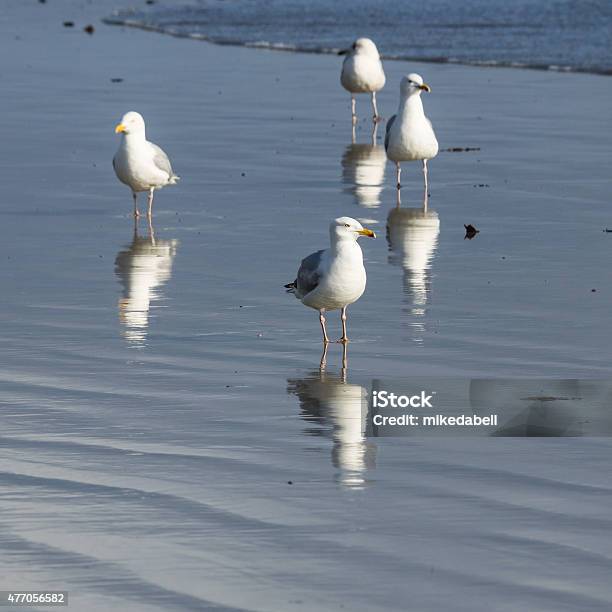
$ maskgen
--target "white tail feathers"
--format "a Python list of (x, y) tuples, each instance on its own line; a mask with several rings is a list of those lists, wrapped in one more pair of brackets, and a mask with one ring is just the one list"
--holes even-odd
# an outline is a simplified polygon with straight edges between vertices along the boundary
[(169, 179), (168, 182), (169, 185), (173, 185), (177, 183), (180, 179), (180, 176), (176, 175), (173, 174)]

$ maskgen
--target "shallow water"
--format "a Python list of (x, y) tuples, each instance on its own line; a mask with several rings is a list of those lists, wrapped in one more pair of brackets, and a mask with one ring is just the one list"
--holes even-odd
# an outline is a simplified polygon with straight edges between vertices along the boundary
[[(367, 121), (360, 123), (352, 146), (346, 97), (337, 84), (338, 63), (328, 57), (285, 55), (215, 47), (111, 28), (85, 43), (70, 34), (42, 57), (36, 47), (23, 45), (0, 61), (19, 98), (2, 101), (7, 123), (2, 163), (7, 170), (0, 207), (2, 358), (0, 397), (2, 404), (0, 572), (7, 587), (67, 588), (77, 609), (405, 610), (408, 602), (418, 610), (495, 610), (607, 610), (612, 602), (610, 544), (601, 534), (610, 530), (609, 442), (605, 439), (364, 439), (360, 405), (374, 378), (430, 375), (588, 377), (611, 374), (609, 246), (609, 136), (600, 127), (611, 122), (608, 79), (518, 72), (510, 81), (500, 72), (441, 66), (417, 66), (435, 90), (425, 103), (443, 147), (476, 146), (474, 153), (442, 153), (431, 164), (432, 193), (428, 215), (420, 213), (420, 168), (406, 167), (402, 209), (396, 210), (392, 167), (383, 167)], [(340, 346), (329, 347), (327, 371), (321, 372), (318, 318), (283, 290), (303, 256), (326, 245), (328, 220), (340, 215), (357, 216), (377, 231), (378, 239), (362, 242), (369, 278), (367, 293), (349, 311), (348, 367), (343, 377)], [(149, 137), (169, 151), (182, 182), (157, 194), (153, 232), (142, 219), (134, 236), (130, 194), (114, 179), (110, 162), (117, 144), (111, 129), (123, 112), (134, 106), (149, 122)], [(153, 50), (161, 74), (172, 74), (173, 88), (158, 88), (159, 74), (140, 69)], [(585, 92), (582, 115), (567, 121), (575, 106), (567, 90)], [(393, 86), (380, 101), (385, 117), (396, 109)], [(464, 222), (482, 230), (473, 240), (464, 240)], [(396, 83), (406, 66), (392, 65), (389, 82)], [(366, 100), (359, 100), (358, 112), (369, 117)], [(48, 79), (49, 65), (66, 75)], [(114, 76), (126, 77), (120, 88), (108, 82)], [(331, 315), (330, 326), (339, 333), (338, 317)], [(41, 111), (40, 78), (47, 102)]]
[(121, 23), (220, 43), (325, 53), (344, 48), (358, 36), (368, 36), (376, 41), (386, 58), (499, 66), (528, 67), (548, 70), (579, 71), (612, 74), (612, 57), (610, 53), (610, 34), (612, 30), (612, 6), (605, 0), (578, 2), (567, 0), (516, 0), (510, 3), (499, 0), (436, 0), (404, 2), (383, 0), (354, 0), (350, 3), (326, 0), (237, 0), (230, 2), (211, 0), (164, 0), (151, 7), (131, 8), (108, 17), (108, 23)]

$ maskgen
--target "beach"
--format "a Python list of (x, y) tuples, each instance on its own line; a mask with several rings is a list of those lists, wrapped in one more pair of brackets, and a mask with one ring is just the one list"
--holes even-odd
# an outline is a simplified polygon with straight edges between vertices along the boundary
[[(401, 209), (397, 210), (393, 167), (384, 160), (384, 123), (372, 147), (369, 100), (359, 97), (356, 142), (352, 144), (348, 96), (339, 84), (339, 57), (220, 46), (100, 23), (111, 9), (80, 1), (36, 3), (8, 0), (0, 17), (2, 102), (2, 220), (1, 375), (0, 589), (67, 590), (75, 610), (500, 610), (608, 610), (612, 604), (612, 547), (602, 534), (610, 528), (609, 438), (363, 438), (353, 412), (375, 379), (428, 376), (480, 377), (609, 378), (611, 370), (609, 261), (612, 237), (610, 141), (612, 79), (604, 76), (390, 61), (385, 64), (388, 84), (378, 98), (383, 118), (396, 112), (400, 77), (411, 70), (422, 74), (433, 90), (423, 101), (443, 149), (476, 148), (467, 152), (442, 151), (430, 164), (429, 218), (419, 217), (422, 179), (418, 164), (404, 165)], [(328, 222), (341, 215), (353, 216), (377, 232), (377, 240), (361, 240), (369, 282), (364, 296), (350, 308), (347, 380), (342, 379), (340, 345), (329, 346), (327, 371), (320, 373), (321, 342), (317, 315), (284, 291), (304, 255), (328, 245)], [(110, 163), (119, 143), (113, 128), (129, 109), (143, 113), (148, 137), (168, 151), (181, 182), (156, 193), (152, 227), (142, 218), (134, 228), (131, 195), (116, 179)], [(339, 315), (331, 312), (327, 321), (333, 338), (340, 335)], [(465, 239), (465, 223), (481, 230), (473, 240)]]

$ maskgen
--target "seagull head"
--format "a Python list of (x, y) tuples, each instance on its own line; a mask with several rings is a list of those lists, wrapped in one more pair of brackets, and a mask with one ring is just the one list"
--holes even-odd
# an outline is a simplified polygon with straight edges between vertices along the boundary
[(131, 134), (140, 133), (144, 134), (145, 130), (145, 125), (143, 117), (138, 112), (130, 111), (123, 116), (120, 123), (115, 128), (115, 133), (123, 133), (127, 135)]
[(404, 76), (401, 82), (400, 87), (401, 94), (405, 97), (413, 95), (420, 95), (424, 91), (431, 92), (431, 88), (425, 83), (420, 75), (415, 73), (411, 73), (405, 76)]
[(348, 217), (341, 217), (334, 220), (330, 225), (330, 235), (332, 243), (337, 241), (348, 240), (356, 241), (361, 236), (365, 236), (375, 238), (375, 234), (372, 230), (365, 228), (355, 219)]
[(361, 54), (376, 58), (379, 58), (379, 53), (377, 48), (375, 44), (371, 39), (367, 38), (360, 38), (355, 41), (350, 49), (346, 49), (339, 52), (338, 55), (353, 54)]

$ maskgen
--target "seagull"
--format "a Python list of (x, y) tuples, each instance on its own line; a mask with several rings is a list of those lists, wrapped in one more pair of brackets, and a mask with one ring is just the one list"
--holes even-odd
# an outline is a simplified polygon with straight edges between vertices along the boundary
[(122, 133), (121, 143), (118, 150), (113, 159), (113, 167), (118, 178), (121, 182), (129, 186), (132, 191), (134, 202), (134, 217), (140, 216), (137, 203), (137, 192), (148, 191), (148, 216), (151, 217), (154, 191), (168, 185), (174, 185), (180, 178), (173, 172), (169, 158), (161, 148), (153, 143), (146, 140), (144, 119), (139, 113), (131, 111), (125, 114), (115, 129), (115, 133)]
[(302, 261), (295, 281), (285, 286), (289, 293), (293, 293), (305, 305), (319, 311), (319, 318), (323, 336), (323, 342), (326, 346), (329, 342), (326, 330), (324, 313), (329, 310), (341, 309), (342, 329), (342, 336), (337, 342), (348, 343), (346, 324), (346, 307), (358, 300), (364, 292), (366, 285), (366, 273), (363, 263), (363, 254), (356, 240), (361, 236), (375, 237), (375, 233), (369, 229), (365, 228), (355, 219), (348, 217), (341, 217), (333, 220), (329, 227), (331, 247), (311, 254)]
[(344, 88), (351, 93), (351, 107), (353, 124), (357, 122), (355, 94), (362, 93), (372, 93), (373, 121), (377, 123), (380, 119), (377, 109), (376, 100), (376, 92), (384, 87), (386, 79), (376, 44), (369, 38), (360, 38), (355, 41), (350, 49), (342, 50), (338, 54), (347, 56), (344, 60), (341, 75), (341, 83)]
[(396, 163), (397, 173), (397, 190), (401, 188), (401, 171), (400, 162), (422, 160), (425, 191), (424, 207), (428, 196), (427, 161), (438, 154), (438, 143), (431, 123), (424, 113), (421, 95), (422, 91), (431, 92), (430, 87), (424, 83), (420, 75), (413, 73), (403, 77), (400, 86), (400, 101), (398, 113), (390, 118), (386, 126), (385, 147), (388, 158)]

